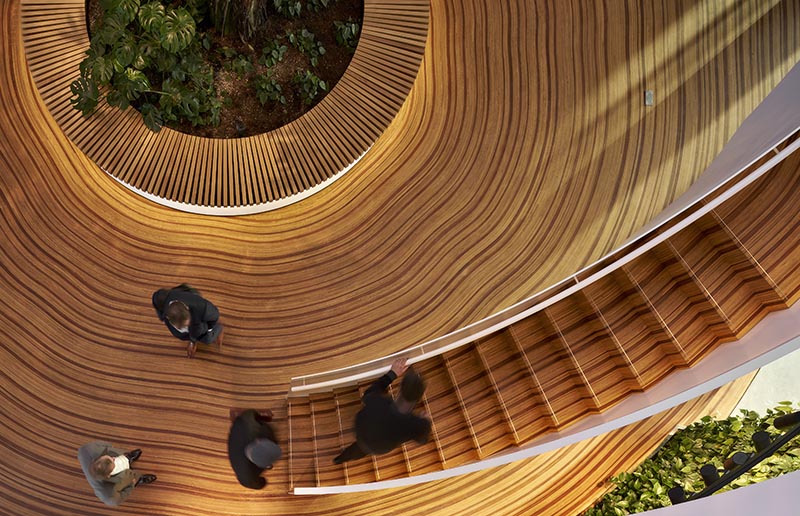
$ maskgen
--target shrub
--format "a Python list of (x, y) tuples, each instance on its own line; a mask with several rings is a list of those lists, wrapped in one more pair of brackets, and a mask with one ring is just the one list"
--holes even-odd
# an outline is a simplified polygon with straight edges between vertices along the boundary
[(287, 37), (290, 43), (302, 53), (308, 57), (312, 66), (316, 67), (318, 63), (319, 57), (325, 54), (325, 49), (322, 43), (316, 39), (315, 35), (306, 29), (302, 29), (299, 33), (289, 32), (287, 33)]
[(254, 78), (254, 85), (259, 100), (262, 105), (266, 104), (268, 102), (278, 102), (281, 104), (286, 105), (287, 102), (285, 97), (282, 93), (282, 87), (274, 78), (271, 70), (264, 75), (259, 75)]
[[(767, 410), (767, 415), (763, 417), (752, 411), (742, 410), (742, 415), (720, 420), (714, 420), (708, 416), (673, 435), (650, 457), (629, 474), (625, 472), (610, 479), (617, 486), (586, 512), (583, 516), (619, 516), (671, 505), (667, 493), (672, 486), (681, 485), (687, 493), (701, 491), (705, 486), (698, 471), (705, 464), (713, 464), (720, 469), (724, 460), (737, 451), (751, 453), (755, 451), (750, 437), (754, 432), (769, 428), (776, 417), (792, 411), (791, 402), (782, 402), (776, 408)], [(720, 492), (755, 483), (800, 469), (800, 444), (791, 442), (724, 488)], [(773, 427), (772, 434), (779, 433)]]
[(296, 18), (300, 16), (302, 10), (302, 6), (300, 1), (296, 0), (274, 0), (273, 4), (277, 12), (282, 15), (288, 18)]
[(327, 84), (309, 70), (302, 72), (298, 71), (294, 76), (292, 81), (300, 86), (300, 94), (303, 101), (307, 104), (312, 104), (320, 91), (327, 91)]
[(268, 68), (275, 66), (278, 62), (282, 61), (288, 49), (287, 45), (282, 45), (280, 39), (275, 39), (262, 49), (262, 54), (258, 62)]
[(356, 22), (350, 19), (345, 22), (334, 21), (335, 33), (337, 44), (350, 50), (350, 52), (354, 52), (358, 41), (358, 35), (360, 31), (360, 25)]
[(195, 125), (212, 124), (219, 120), (219, 107), (213, 85), (213, 69), (202, 60), (202, 38), (196, 38), (196, 22), (188, 10), (183, 7), (165, 6), (155, 1), (141, 4), (139, 0), (101, 0), (103, 15), (96, 27), (84, 59), (80, 64), (80, 77), (71, 83), (71, 104), (86, 116), (91, 115), (103, 98), (110, 105), (125, 111), (133, 102), (139, 107), (146, 125), (155, 132), (159, 131), (164, 121), (186, 120)]
[(331, 4), (333, 0), (308, 0), (306, 6), (309, 11), (319, 12), (327, 8)]

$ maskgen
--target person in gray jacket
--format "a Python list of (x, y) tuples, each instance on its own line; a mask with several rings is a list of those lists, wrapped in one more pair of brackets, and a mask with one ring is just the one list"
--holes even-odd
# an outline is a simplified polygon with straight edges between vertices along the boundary
[(106, 442), (97, 441), (81, 446), (78, 452), (78, 457), (83, 473), (99, 499), (107, 505), (116, 506), (124, 502), (131, 493), (134, 487), (143, 484), (150, 484), (156, 480), (156, 476), (151, 474), (142, 474), (132, 469), (132, 465), (141, 455), (141, 450), (137, 449), (130, 452), (125, 452)]

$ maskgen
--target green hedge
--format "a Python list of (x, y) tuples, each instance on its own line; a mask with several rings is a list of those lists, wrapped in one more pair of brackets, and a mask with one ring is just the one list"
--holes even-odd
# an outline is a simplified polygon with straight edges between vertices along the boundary
[[(748, 453), (755, 452), (751, 439), (752, 433), (764, 429), (774, 438), (783, 433), (772, 426), (773, 419), (783, 414), (793, 412), (792, 402), (784, 401), (773, 409), (768, 409), (765, 417), (753, 411), (742, 410), (740, 415), (721, 420), (715, 420), (708, 416), (671, 436), (652, 456), (630, 473), (623, 473), (609, 480), (617, 486), (601, 498), (599, 502), (585, 512), (583, 516), (622, 516), (671, 505), (667, 493), (672, 486), (682, 485), (687, 493), (700, 491), (705, 487), (699, 473), (700, 468), (709, 462), (721, 470), (723, 461), (737, 451)], [(800, 469), (800, 443), (794, 440), (719, 492), (758, 482)]]

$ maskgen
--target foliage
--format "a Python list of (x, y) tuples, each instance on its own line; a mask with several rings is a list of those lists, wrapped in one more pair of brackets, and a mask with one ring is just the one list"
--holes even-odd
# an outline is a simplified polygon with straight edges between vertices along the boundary
[(302, 9), (302, 5), (300, 1), (296, 0), (273, 0), (273, 4), (277, 12), (282, 15), (288, 18), (296, 18), (300, 16)]
[[(70, 85), (72, 105), (86, 116), (90, 115), (104, 98), (109, 105), (125, 110), (132, 104), (138, 107), (148, 128), (157, 132), (165, 121), (187, 120), (194, 125), (218, 123), (221, 104), (216, 97), (213, 85), (213, 69), (203, 60), (201, 38), (196, 38), (196, 22), (187, 8), (161, 4), (155, 1), (142, 4), (137, 0), (100, 0), (104, 13), (93, 34), (86, 57), (80, 64), (80, 77)], [(184, 4), (191, 7), (194, 3), (190, 0)]]
[(298, 71), (294, 76), (292, 81), (300, 86), (300, 95), (304, 103), (308, 104), (312, 104), (320, 91), (327, 91), (327, 84), (308, 69), (303, 72)]
[(279, 62), (283, 60), (288, 48), (287, 46), (282, 44), (280, 39), (275, 39), (262, 49), (262, 54), (258, 62), (268, 68), (274, 67)]
[(240, 77), (242, 77), (254, 71), (255, 67), (251, 61), (247, 56), (243, 55), (238, 55), (229, 62), (229, 68), (234, 72)]
[[(304, 28), (275, 37), (257, 53), (245, 37), (277, 12), (290, 17), (298, 17), (303, 7), (310, 13), (325, 9), (336, 0), (247, 0), (97, 0), (103, 12), (98, 20), (93, 20), (90, 45), (79, 67), (79, 75), (70, 85), (71, 105), (85, 116), (90, 116), (102, 102), (122, 110), (133, 107), (140, 112), (146, 126), (157, 133), (164, 124), (179, 126), (219, 125), (221, 109), (236, 102), (226, 91), (220, 91), (233, 81), (248, 85), (260, 102), (294, 106), (314, 104), (328, 89), (328, 83), (305, 68), (317, 67), (326, 50), (314, 33)], [(349, 19), (335, 24), (336, 39), (349, 48), (356, 47), (360, 24)], [(241, 41), (214, 38), (237, 31)], [(303, 22), (289, 22), (292, 27), (303, 27)], [(215, 82), (215, 69), (234, 73), (222, 72)], [(237, 100), (241, 94), (240, 89), (234, 89)], [(297, 66), (299, 54), (306, 56)], [(224, 40), (230, 47), (218, 46)], [(264, 41), (262, 33), (257, 41)]]
[(291, 32), (287, 33), (287, 37), (290, 43), (291, 44), (302, 53), (308, 57), (312, 66), (316, 67), (321, 56), (325, 54), (325, 49), (322, 43), (318, 40), (316, 38), (314, 34), (306, 29), (303, 29), (298, 33)]
[(360, 31), (360, 24), (349, 18), (346, 22), (334, 21), (335, 33), (337, 44), (350, 50), (350, 52), (354, 52), (358, 41), (358, 35)]
[[(596, 505), (585, 512), (583, 516), (621, 516), (670, 505), (667, 493), (672, 486), (681, 485), (688, 493), (701, 491), (705, 486), (699, 474), (700, 468), (706, 464), (713, 464), (721, 470), (723, 461), (737, 451), (749, 453), (755, 452), (750, 436), (756, 431), (768, 430), (774, 438), (782, 432), (771, 427), (773, 420), (783, 414), (792, 412), (792, 402), (782, 402), (776, 408), (767, 410), (767, 415), (763, 417), (752, 411), (742, 410), (742, 415), (714, 421), (709, 415), (688, 427), (677, 432), (650, 457), (630, 473), (622, 473), (610, 480), (617, 486), (602, 498)], [(800, 443), (792, 441), (721, 491), (754, 483), (800, 469)]]
[(282, 87), (274, 77), (272, 72), (270, 69), (266, 74), (256, 76), (254, 79), (254, 85), (259, 100), (262, 105), (266, 104), (268, 102), (278, 102), (283, 105), (286, 105), (287, 101), (282, 92)]
[(306, 6), (309, 11), (319, 12), (323, 10), (329, 6), (335, 0), (308, 0)]

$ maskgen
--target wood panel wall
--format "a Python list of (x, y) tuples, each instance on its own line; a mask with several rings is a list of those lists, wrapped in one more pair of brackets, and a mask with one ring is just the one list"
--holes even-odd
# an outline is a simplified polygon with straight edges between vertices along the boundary
[[(141, 465), (159, 474), (159, 484), (138, 490), (122, 514), (354, 514), (353, 509), (384, 515), (405, 507), (404, 513), (451, 514), (454, 499), (473, 514), (545, 512), (555, 499), (518, 490), (520, 485), (541, 485), (536, 463), (515, 464), (492, 472), (379, 496), (288, 499), (281, 465), (265, 493), (248, 493), (238, 487), (223, 454), (230, 406), (273, 407), (279, 421), (285, 421), (285, 394), (290, 376), (345, 366), (397, 351), (486, 316), (568, 275), (613, 248), (684, 190), (720, 150), (735, 128), (800, 57), (798, 1), (633, 1), (431, 1), (430, 34), (421, 71), (400, 113), (364, 159), (342, 180), (312, 198), (276, 212), (247, 217), (215, 219), (171, 211), (138, 198), (105, 175), (64, 137), (38, 96), (27, 69), (21, 39), (19, 2), (0, 2), (0, 130), (0, 311), (2, 315), (0, 433), (0, 505), (12, 514), (106, 514), (81, 477), (75, 455), (77, 447), (95, 437), (146, 449)], [(153, 290), (188, 280), (219, 305), (228, 328), (223, 352), (202, 352), (192, 362), (155, 318), (148, 299)], [(660, 440), (669, 423), (658, 422), (636, 434), (635, 441)], [(558, 469), (582, 461), (558, 454), (548, 459)], [(644, 108), (643, 88), (654, 88), (658, 104)], [(620, 468), (636, 458), (614, 455)], [(505, 504), (511, 491), (522, 497)]]

